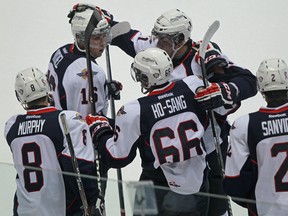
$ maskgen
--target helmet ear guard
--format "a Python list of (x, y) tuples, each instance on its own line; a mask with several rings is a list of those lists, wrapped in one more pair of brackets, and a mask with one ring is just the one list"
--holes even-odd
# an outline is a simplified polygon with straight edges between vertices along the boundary
[(284, 60), (280, 59), (268, 59), (263, 61), (262, 61), (256, 73), (257, 81), (257, 86), (258, 90), (262, 93), (269, 91), (288, 90), (288, 69), (287, 65)]

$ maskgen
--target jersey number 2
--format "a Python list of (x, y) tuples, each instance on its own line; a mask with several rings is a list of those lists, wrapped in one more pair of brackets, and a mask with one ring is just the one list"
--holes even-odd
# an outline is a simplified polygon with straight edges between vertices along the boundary
[(274, 177), (275, 185), (276, 192), (288, 192), (288, 182), (283, 182), (283, 178), (284, 178), (288, 171), (288, 143), (277, 143), (276, 145), (275, 143), (271, 149), (271, 155), (272, 157), (276, 157), (278, 154), (278, 153), (282, 152), (282, 153), (286, 152), (286, 157), (282, 163), (280, 167)]

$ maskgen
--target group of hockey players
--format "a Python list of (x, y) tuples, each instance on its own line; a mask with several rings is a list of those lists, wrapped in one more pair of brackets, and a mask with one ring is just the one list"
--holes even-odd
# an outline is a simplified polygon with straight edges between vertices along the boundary
[[(208, 216), (232, 215), (230, 201), (228, 195), (238, 204), (248, 209), (248, 215), (288, 215), (288, 180), (287, 176), (288, 126), (287, 115), (288, 67), (282, 59), (267, 59), (261, 63), (255, 77), (251, 71), (235, 64), (224, 54), (216, 43), (209, 41), (203, 62), (199, 53), (202, 42), (191, 39), (192, 21), (182, 10), (174, 9), (164, 12), (155, 22), (151, 35), (145, 36), (138, 30), (132, 29), (114, 38), (110, 30), (119, 23), (108, 11), (91, 4), (76, 4), (68, 15), (69, 21), (74, 39), (74, 43), (64, 45), (55, 51), (51, 57), (47, 74), (43, 74), (39, 69), (32, 67), (19, 72), (16, 77), (15, 88), (17, 98), (27, 113), (23, 115), (15, 115), (8, 120), (5, 127), (5, 137), (11, 149), (17, 174), (16, 180), (17, 186), (14, 202), (14, 216), (42, 215), (57, 216), (105, 215), (104, 195), (106, 186), (99, 186), (99, 178), (77, 178), (77, 174), (106, 177), (109, 168), (123, 168), (133, 161), (138, 150), (140, 154), (142, 171), (139, 181), (151, 180), (155, 186), (167, 187), (164, 191), (156, 187), (155, 192), (159, 216)], [(134, 59), (130, 71), (133, 80), (140, 83), (142, 93), (146, 95), (122, 105), (114, 119), (107, 118), (108, 102), (109, 97), (119, 101), (122, 84), (114, 79), (108, 82), (104, 70), (95, 62), (103, 53), (108, 44), (117, 46)], [(231, 126), (226, 117), (240, 108), (241, 101), (257, 94), (257, 86), (267, 102), (267, 107), (261, 107), (258, 111), (239, 118)], [(89, 40), (89, 51), (87, 54), (85, 31), (91, 18), (96, 15), (97, 22)], [(206, 77), (203, 77), (201, 63), (205, 64)], [(205, 86), (203, 79), (208, 79), (209, 85)], [(203, 193), (220, 196), (203, 196)], [(89, 75), (93, 83), (92, 88), (89, 82)], [(76, 172), (76, 176), (64, 174)], [(87, 61), (87, 56), (91, 57), (91, 62)], [(91, 71), (87, 70), (90, 63)]]

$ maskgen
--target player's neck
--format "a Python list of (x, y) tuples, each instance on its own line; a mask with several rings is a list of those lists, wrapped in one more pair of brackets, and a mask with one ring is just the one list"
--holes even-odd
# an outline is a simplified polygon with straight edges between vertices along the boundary
[(287, 103), (288, 101), (287, 99), (284, 99), (280, 100), (275, 100), (267, 101), (267, 107), (272, 108), (278, 107), (283, 105)]

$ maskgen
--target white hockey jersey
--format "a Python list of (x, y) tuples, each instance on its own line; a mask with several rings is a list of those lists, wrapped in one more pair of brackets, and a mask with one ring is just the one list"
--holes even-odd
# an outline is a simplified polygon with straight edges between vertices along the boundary
[[(27, 115), (17, 115), (12, 117), (6, 122), (4, 134), (13, 154), (14, 165), (17, 172), (16, 183), (17, 185), (16, 198), (14, 205), (14, 215), (25, 216), (37, 215), (38, 216), (61, 216), (70, 215), (76, 212), (80, 211), (81, 201), (75, 177), (64, 175), (62, 171), (70, 172), (74, 173), (71, 162), (71, 155), (62, 129), (62, 125), (59, 116), (63, 112), (65, 112), (75, 153), (81, 174), (87, 174), (96, 176), (94, 158), (94, 152), (88, 127), (86, 123), (78, 113), (73, 111), (59, 111), (52, 107), (47, 107), (27, 111)], [(87, 198), (90, 199), (98, 194), (97, 180), (82, 179), (85, 189)]]
[[(79, 112), (82, 116), (86, 116), (91, 113), (91, 105), (89, 101), (89, 88), (87, 68), (86, 57), (84, 52), (81, 52), (76, 49), (73, 44), (67, 44), (54, 52), (51, 58), (48, 69), (48, 79), (50, 84), (56, 109), (72, 110)], [(108, 100), (107, 91), (105, 86), (106, 76), (102, 68), (97, 65), (95, 61), (91, 61), (93, 81), (93, 91), (95, 99), (96, 112), (101, 112), (106, 115), (108, 108)]]
[[(251, 199), (256, 199), (256, 203), (257, 211), (259, 216), (284, 215), (288, 215), (288, 161), (287, 157), (288, 147), (288, 103), (282, 106), (275, 108), (262, 108), (257, 112), (243, 116), (237, 119), (232, 126), (231, 133), (230, 144), (228, 148), (228, 154), (226, 162), (224, 186), (227, 193), (232, 196)], [(254, 208), (249, 207), (250, 210)]]
[(203, 81), (196, 76), (190, 76), (173, 84), (173, 82), (161, 89), (156, 89), (150, 92), (148, 96), (140, 98), (124, 105), (118, 112), (116, 118), (114, 131), (116, 135), (107, 135), (100, 138), (99, 145), (99, 150), (103, 163), (116, 168), (125, 166), (133, 160), (136, 154), (136, 149), (139, 148), (143, 169), (150, 170), (161, 168), (171, 189), (177, 193), (182, 194), (193, 194), (198, 192), (204, 180), (204, 176), (206, 165), (205, 157), (206, 153), (201, 143), (201, 139), (208, 124), (208, 119), (205, 111), (200, 108), (194, 97), (194, 92), (198, 87), (203, 85)]
[[(237, 87), (239, 91), (239, 100), (243, 100), (252, 96), (257, 93), (256, 84), (256, 78), (249, 70), (239, 67), (229, 60), (227, 56), (223, 54), (222, 57), (227, 59), (230, 65), (226, 68), (224, 68), (226, 75), (218, 80), (214, 80), (213, 82), (233, 82)], [(190, 46), (180, 59), (175, 58), (171, 61), (173, 61), (173, 70), (170, 81), (175, 81), (180, 80), (188, 76), (193, 75), (202, 76), (201, 66), (196, 62), (196, 55), (200, 45), (200, 42), (196, 42), (191, 40), (187, 41), (188, 46)], [(137, 30), (131, 29), (128, 33), (120, 36), (112, 40), (112, 45), (116, 45), (129, 55), (133, 57), (139, 52), (151, 47), (156, 47), (157, 41), (153, 41), (150, 36), (144, 36), (141, 32)], [(230, 126), (227, 120), (227, 115), (234, 112), (239, 108), (239, 103), (225, 115), (215, 115), (216, 118), (215, 131), (220, 143), (228, 141), (228, 135)], [(209, 154), (215, 150), (215, 143), (212, 131), (211, 124), (210, 124), (203, 137), (207, 154)], [(214, 46), (219, 48), (217, 44), (211, 42)]]

